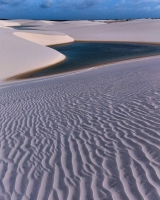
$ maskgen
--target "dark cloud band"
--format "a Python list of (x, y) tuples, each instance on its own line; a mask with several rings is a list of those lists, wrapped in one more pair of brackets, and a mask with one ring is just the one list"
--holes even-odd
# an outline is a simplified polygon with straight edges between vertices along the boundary
[(43, 0), (40, 5), (42, 8), (48, 8), (52, 6), (53, 4), (53, 0)]

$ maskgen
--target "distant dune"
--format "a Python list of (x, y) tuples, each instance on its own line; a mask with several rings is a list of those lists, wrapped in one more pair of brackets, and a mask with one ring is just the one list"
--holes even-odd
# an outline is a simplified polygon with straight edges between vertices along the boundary
[(31, 33), (19, 32), (15, 32), (14, 35), (15, 35), (22, 38), (30, 41), (33, 42), (43, 45), (50, 45), (63, 44), (71, 42), (74, 42), (74, 39), (70, 37), (69, 36), (64, 34), (65, 35), (60, 34), (62, 35), (54, 35), (48, 34), (50, 35), (42, 34)]
[(160, 20), (158, 19), (154, 20), (150, 19), (147, 20), (143, 19), (144, 20), (120, 21), (106, 21), (108, 20), (94, 21), (65, 21), (59, 22), (55, 21), (25, 20), (0, 20), (0, 50), (1, 54), (0, 67), (1, 72), (0, 76), (0, 80), (4, 80), (25, 73), (53, 65), (64, 60), (65, 56), (57, 52), (52, 49), (48, 49), (45, 45), (50, 45), (61, 44), (75, 41), (107, 41), (130, 42), (153, 43), (160, 44)]

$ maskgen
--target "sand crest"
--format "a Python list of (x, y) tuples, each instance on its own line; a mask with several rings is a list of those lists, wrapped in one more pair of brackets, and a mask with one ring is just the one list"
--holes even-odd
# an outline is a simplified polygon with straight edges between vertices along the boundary
[(63, 55), (55, 50), (45, 46), (28, 41), (18, 37), (13, 34), (14, 30), (12, 29), (8, 29), (0, 28), (0, 36), (1, 34), (0, 41), (0, 52), (1, 56), (0, 63), (0, 80), (4, 80), (17, 75), (29, 72), (30, 71), (41, 69), (48, 66), (53, 65), (64, 60), (65, 59), (65, 55)]
[(49, 34), (51, 35), (41, 34), (32, 33), (22, 32), (14, 32), (14, 36), (15, 35), (22, 38), (38, 44), (45, 45), (50, 45), (63, 44), (67, 43), (74, 42), (74, 39), (70, 37), (67, 35), (53, 35)]
[(0, 26), (8, 27), (9, 26), (19, 26), (20, 24), (20, 23), (9, 20), (0, 20)]

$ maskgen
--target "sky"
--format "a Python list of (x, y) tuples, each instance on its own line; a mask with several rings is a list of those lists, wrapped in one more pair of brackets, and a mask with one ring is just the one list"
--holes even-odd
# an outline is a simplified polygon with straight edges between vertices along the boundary
[(160, 0), (0, 0), (0, 19), (33, 19), (56, 20), (73, 20), (94, 19), (118, 19), (141, 18), (160, 18)]

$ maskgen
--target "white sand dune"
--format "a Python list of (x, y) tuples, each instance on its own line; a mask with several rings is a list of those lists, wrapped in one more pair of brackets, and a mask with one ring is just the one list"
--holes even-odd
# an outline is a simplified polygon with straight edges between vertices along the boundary
[(103, 24), (99, 23), (89, 22), (93, 24), (89, 26), (84, 25), (82, 26), (76, 26), (75, 28), (74, 24), (70, 23), (69, 28), (67, 28), (66, 24), (61, 24), (59, 28), (57, 24), (54, 29), (56, 31), (61, 31), (67, 34), (72, 37), (76, 40), (89, 41), (110, 41), (131, 42), (135, 42), (156, 43), (160, 43), (160, 20), (134, 20), (132, 21), (128, 21), (112, 23), (105, 23)]
[(0, 56), (1, 54), (0, 63), (0, 80), (4, 80), (17, 75), (29, 72), (30, 71), (37, 70), (48, 66), (53, 65), (64, 60), (65, 58), (66, 57), (62, 54), (53, 49), (37, 44), (28, 41), (18, 37), (13, 34), (14, 30), (12, 29), (6, 29), (0, 28)]
[(66, 43), (75, 41), (74, 39), (64, 33), (59, 32), (55, 31), (50, 31), (48, 28), (48, 31), (36, 30), (33, 33), (32, 30), (28, 31), (17, 31), (12, 28), (5, 28), (8, 26), (32, 26), (41, 27), (44, 23), (40, 21), (26, 20), (1, 20), (0, 23), (0, 36), (0, 51), (1, 55), (0, 64), (0, 81), (14, 77), (21, 74), (26, 73), (46, 67), (57, 64), (65, 59), (65, 55), (63, 55), (55, 50), (54, 50), (44, 46), (48, 45), (52, 45)]
[(160, 120), (159, 116), (160, 112), (160, 69), (159, 65), (160, 61), (160, 57), (137, 61), (130, 61), (90, 70), (72, 74), (52, 77), (47, 79), (43, 78), (35, 81), (22, 82), (0, 86), (0, 140), (1, 144), (0, 148), (0, 199), (47, 200), (98, 200), (102, 199), (107, 200), (160, 200)]
[(54, 35), (49, 34), (51, 35), (41, 34), (32, 33), (22, 32), (16, 32), (13, 34), (19, 37), (30, 41), (38, 44), (45, 45), (50, 45), (63, 44), (67, 43), (74, 42), (74, 39), (70, 37), (69, 36), (64, 34), (65, 35), (56, 35), (52, 34)]
[(19, 26), (20, 24), (20, 23), (10, 20), (0, 20), (0, 26), (8, 27), (9, 26)]
[(156, 43), (160, 43), (160, 20), (158, 19), (143, 19), (139, 20), (125, 21), (120, 22), (114, 21), (116, 22), (109, 23), (105, 21), (72, 21), (56, 22), (52, 21), (48, 24), (41, 21), (35, 21), (29, 22), (27, 23), (28, 27), (30, 25), (34, 26), (35, 31), (36, 30), (51, 31), (56, 31), (64, 33), (76, 40), (95, 41), (118, 41), (135, 42)]

